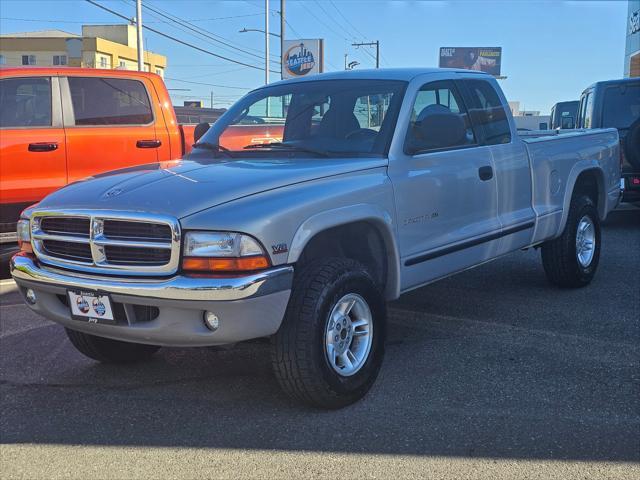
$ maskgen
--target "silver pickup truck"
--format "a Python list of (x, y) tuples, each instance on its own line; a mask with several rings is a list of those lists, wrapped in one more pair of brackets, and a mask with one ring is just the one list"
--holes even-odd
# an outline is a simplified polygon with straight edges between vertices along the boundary
[(191, 156), (175, 164), (143, 166), (102, 175), (65, 187), (24, 212), (17, 228), (22, 250), (12, 259), (11, 272), (30, 308), (65, 327), (71, 343), (84, 355), (103, 362), (131, 362), (148, 358), (161, 347), (213, 346), (270, 336), (275, 375), (286, 392), (302, 402), (322, 408), (338, 408), (360, 399), (374, 382), (382, 363), (385, 341), (385, 303), (410, 290), (523, 248), (541, 248), (543, 266), (549, 281), (561, 287), (583, 287), (590, 283), (597, 269), (600, 252), (600, 223), (620, 200), (620, 159), (618, 133), (613, 129), (518, 135), (498, 82), (488, 75), (467, 71), (431, 69), (396, 69), (336, 73), (277, 83), (254, 90), (238, 101), (200, 138)]

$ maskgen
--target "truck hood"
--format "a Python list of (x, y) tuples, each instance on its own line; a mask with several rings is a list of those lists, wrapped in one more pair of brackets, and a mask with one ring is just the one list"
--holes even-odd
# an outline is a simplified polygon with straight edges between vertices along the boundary
[(74, 183), (46, 197), (36, 208), (65, 209), (88, 209), (136, 211), (166, 214), (179, 218), (241, 198), (293, 184), (387, 165), (387, 161), (381, 158), (307, 159), (247, 159), (230, 161), (216, 160), (205, 163), (189, 160), (171, 162), (173, 166), (165, 169), (165, 164), (151, 164), (107, 173)]

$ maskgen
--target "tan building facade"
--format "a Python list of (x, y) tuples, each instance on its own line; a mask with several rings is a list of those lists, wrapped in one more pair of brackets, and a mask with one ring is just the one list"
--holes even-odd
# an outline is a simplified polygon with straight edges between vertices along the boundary
[[(46, 66), (68, 65), (77, 67), (137, 70), (137, 42), (136, 29), (131, 25), (93, 25), (82, 27), (82, 36), (59, 30), (52, 30), (7, 34), (0, 35), (0, 65), (13, 66), (27, 65)], [(167, 64), (167, 57), (146, 50), (143, 57), (145, 70), (164, 76)]]

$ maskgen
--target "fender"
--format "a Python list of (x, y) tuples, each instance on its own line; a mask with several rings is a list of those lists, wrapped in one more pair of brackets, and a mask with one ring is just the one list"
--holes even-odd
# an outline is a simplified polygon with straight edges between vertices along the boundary
[(360, 221), (366, 221), (374, 225), (383, 239), (387, 255), (388, 270), (385, 296), (389, 301), (398, 298), (400, 294), (400, 262), (395, 234), (395, 228), (392, 216), (379, 206), (371, 204), (355, 204), (318, 213), (305, 220), (297, 229), (291, 242), (287, 264), (293, 264), (298, 260), (305, 247), (314, 236), (321, 232), (331, 228)]
[(563, 202), (563, 207), (561, 220), (558, 232), (556, 237), (563, 232), (567, 222), (571, 200), (574, 192), (576, 182), (579, 175), (587, 171), (594, 171), (596, 175), (598, 191), (598, 212), (601, 220), (605, 220), (607, 213), (607, 198), (604, 183), (604, 173), (599, 163), (595, 160), (581, 160), (572, 167), (567, 179)]

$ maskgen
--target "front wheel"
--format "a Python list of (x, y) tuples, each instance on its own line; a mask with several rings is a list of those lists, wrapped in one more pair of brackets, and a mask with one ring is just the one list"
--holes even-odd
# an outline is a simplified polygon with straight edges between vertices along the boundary
[(290, 396), (308, 405), (320, 408), (340, 408), (355, 402), (364, 396), (373, 384), (381, 367), (384, 351), (386, 307), (382, 294), (368, 271), (360, 264), (351, 260), (332, 258), (308, 264), (296, 277), (295, 284), (283, 323), (272, 340), (272, 362), (275, 374), (281, 386)]
[(562, 287), (571, 288), (583, 287), (590, 283), (594, 276), (599, 262), (601, 243), (601, 232), (599, 216), (592, 199), (585, 195), (574, 197), (571, 203), (566, 226), (561, 236), (542, 245), (542, 257), (544, 269), (549, 282)]

